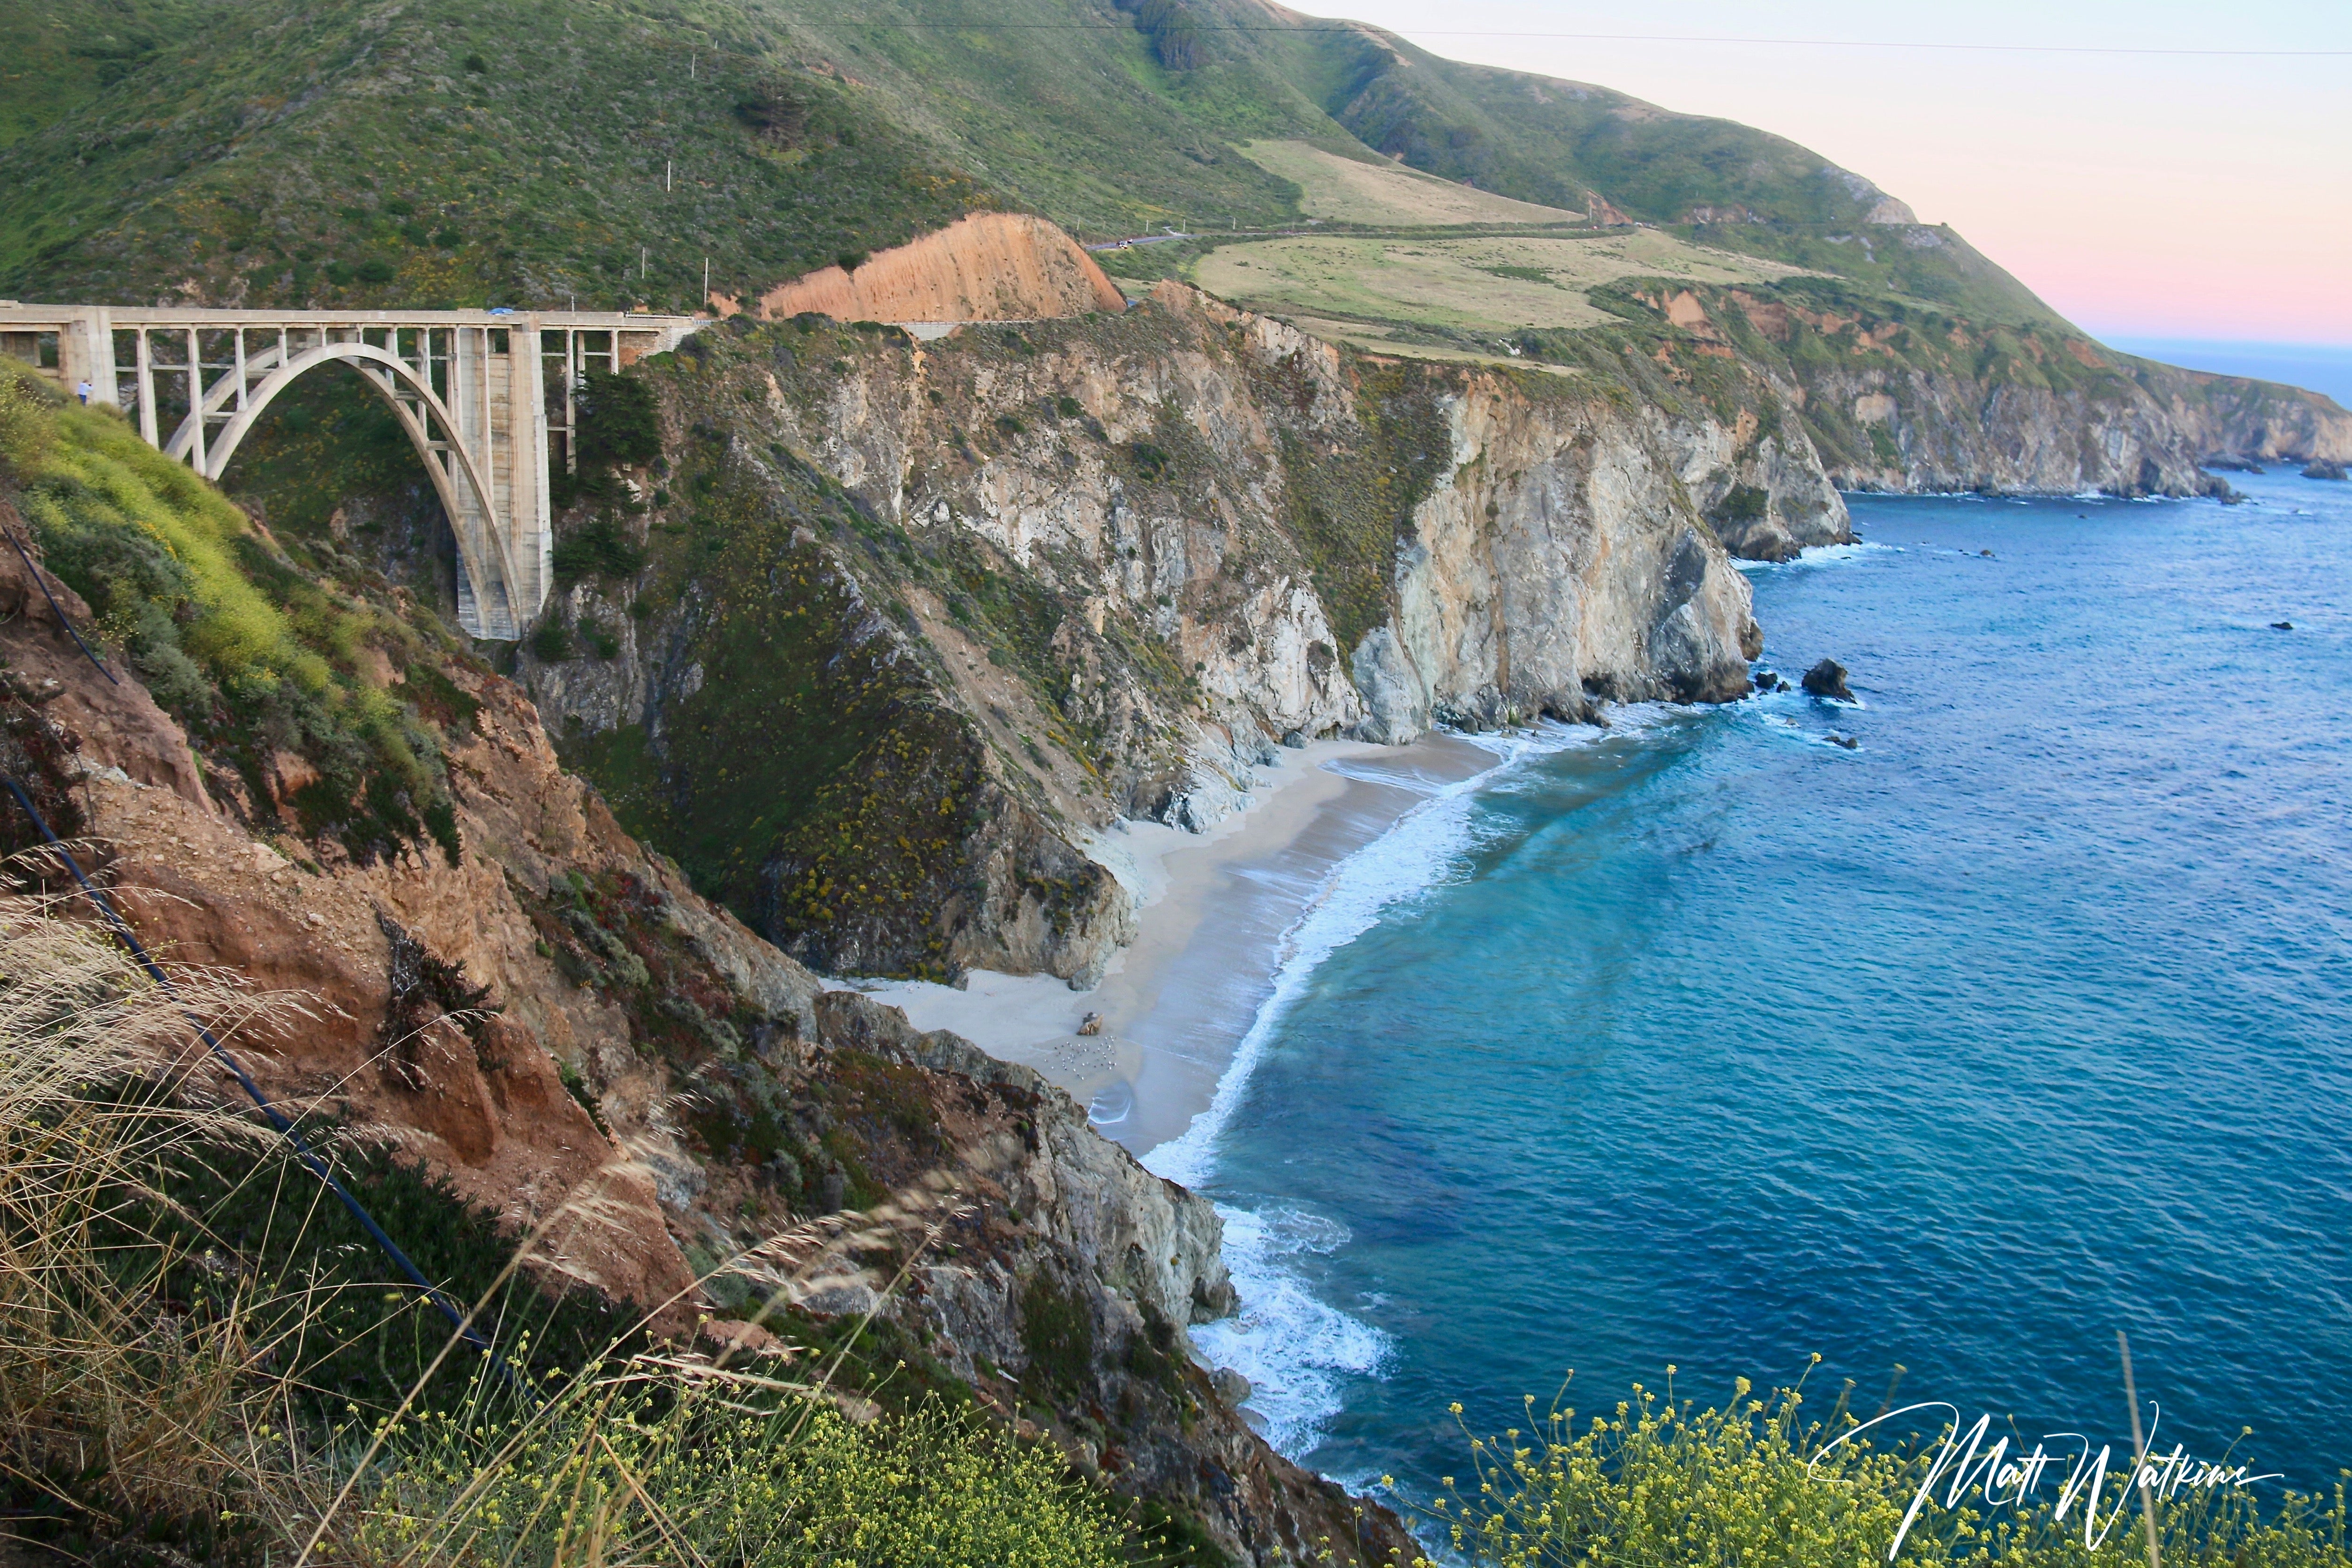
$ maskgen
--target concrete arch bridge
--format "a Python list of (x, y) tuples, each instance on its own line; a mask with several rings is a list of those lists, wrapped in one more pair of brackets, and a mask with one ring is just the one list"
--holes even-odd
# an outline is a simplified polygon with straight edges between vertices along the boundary
[(458, 620), (470, 637), (515, 640), (542, 608), (551, 584), (550, 480), (555, 462), (576, 468), (577, 385), (584, 369), (617, 370), (648, 354), (670, 350), (709, 320), (640, 313), (397, 310), (250, 310), (0, 303), (0, 350), (35, 365), (70, 395), (124, 409), (146, 441), (217, 481), (264, 409), (299, 377), (324, 364), (344, 363), (385, 399), (423, 460), (457, 538)]

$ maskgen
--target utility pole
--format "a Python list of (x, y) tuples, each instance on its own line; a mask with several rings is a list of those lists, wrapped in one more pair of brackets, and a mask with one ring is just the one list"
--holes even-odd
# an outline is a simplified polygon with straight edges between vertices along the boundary
[(644, 280), (647, 273), (647, 247), (641, 245), (640, 249), (640, 279)]
[(709, 276), (709, 259), (706, 257), (703, 261), (703, 277), (702, 303), (707, 309), (710, 299)]
[(665, 176), (665, 188), (666, 194), (673, 189), (674, 173), (674, 161), (666, 159)]

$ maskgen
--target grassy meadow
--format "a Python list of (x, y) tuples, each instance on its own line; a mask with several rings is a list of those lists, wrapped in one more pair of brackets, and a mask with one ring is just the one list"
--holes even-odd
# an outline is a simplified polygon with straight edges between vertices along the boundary
[(1517, 200), (1429, 175), (1395, 163), (1344, 156), (1302, 140), (1260, 140), (1241, 143), (1237, 150), (1253, 162), (1299, 187), (1299, 212), (1309, 217), (1345, 224), (1381, 226), (1428, 226), (1581, 223), (1585, 214)]
[(1659, 230), (1608, 230), (1586, 236), (1488, 235), (1473, 237), (1318, 236), (1286, 237), (1218, 247), (1192, 265), (1193, 280), (1220, 296), (1268, 312), (1511, 335), (1530, 328), (1581, 329), (1614, 321), (1590, 296), (1594, 286), (1623, 279), (1710, 284), (1770, 284), (1798, 272), (1789, 266), (1697, 246)]

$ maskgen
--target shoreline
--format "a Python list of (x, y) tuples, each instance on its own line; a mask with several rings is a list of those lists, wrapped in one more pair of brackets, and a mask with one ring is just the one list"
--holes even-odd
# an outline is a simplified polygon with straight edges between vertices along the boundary
[[(918, 1029), (950, 1029), (995, 1057), (1031, 1067), (1086, 1104), (1096, 1128), (1140, 1157), (1183, 1134), (1211, 1105), (1242, 1041), (1273, 992), (1290, 933), (1344, 860), (1390, 831), (1417, 806), (1449, 786), (1492, 770), (1505, 760), (1492, 748), (1439, 731), (1401, 747), (1364, 742), (1318, 741), (1252, 771), (1249, 803), (1200, 835), (1149, 822), (1118, 822), (1086, 846), (1137, 898), (1139, 931), (1092, 991), (1076, 992), (1055, 977), (971, 971), (963, 989), (922, 981), (842, 982), (904, 1011)], [(1102, 1016), (1098, 1036), (1076, 1034), (1087, 1013)]]

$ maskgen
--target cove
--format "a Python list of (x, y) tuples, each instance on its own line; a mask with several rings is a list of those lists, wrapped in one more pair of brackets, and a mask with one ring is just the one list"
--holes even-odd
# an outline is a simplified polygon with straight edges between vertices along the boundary
[(2290, 474), (2233, 478), (2254, 503), (1853, 498), (1862, 544), (1753, 573), (1767, 665), (1791, 679), (1824, 655), (1850, 668), (1856, 709), (1784, 691), (1718, 709), (1633, 709), (1608, 732), (1547, 731), (1475, 791), (1437, 802), (1339, 871), (1379, 882), (1381, 856), (1415, 856), (1416, 877), (1342, 939), (1302, 948), (1220, 1123), (1197, 1131), (1190, 1170), (1223, 1206), (1244, 1317), (1196, 1331), (1206, 1353), (1252, 1377), (1254, 1407), (1279, 1446), (1349, 1482), (1393, 1473), (1410, 1502), (1465, 1465), (1451, 1400), (1477, 1432), (1527, 1425), (1522, 1395), (1600, 1413), (1642, 1384), (1719, 1402), (1735, 1375), (1806, 1384), (1823, 1412), (1849, 1377), (1865, 1415), (1889, 1387), (2044, 1429), (2128, 1439), (2114, 1331), (2131, 1332), (2140, 1386), (2193, 1452), (2238, 1454), (2304, 1490), (2333, 1484), (2352, 1436), (2331, 1373), (2352, 1357), (2352, 988), (2347, 717), (2352, 695), (2352, 497)]

